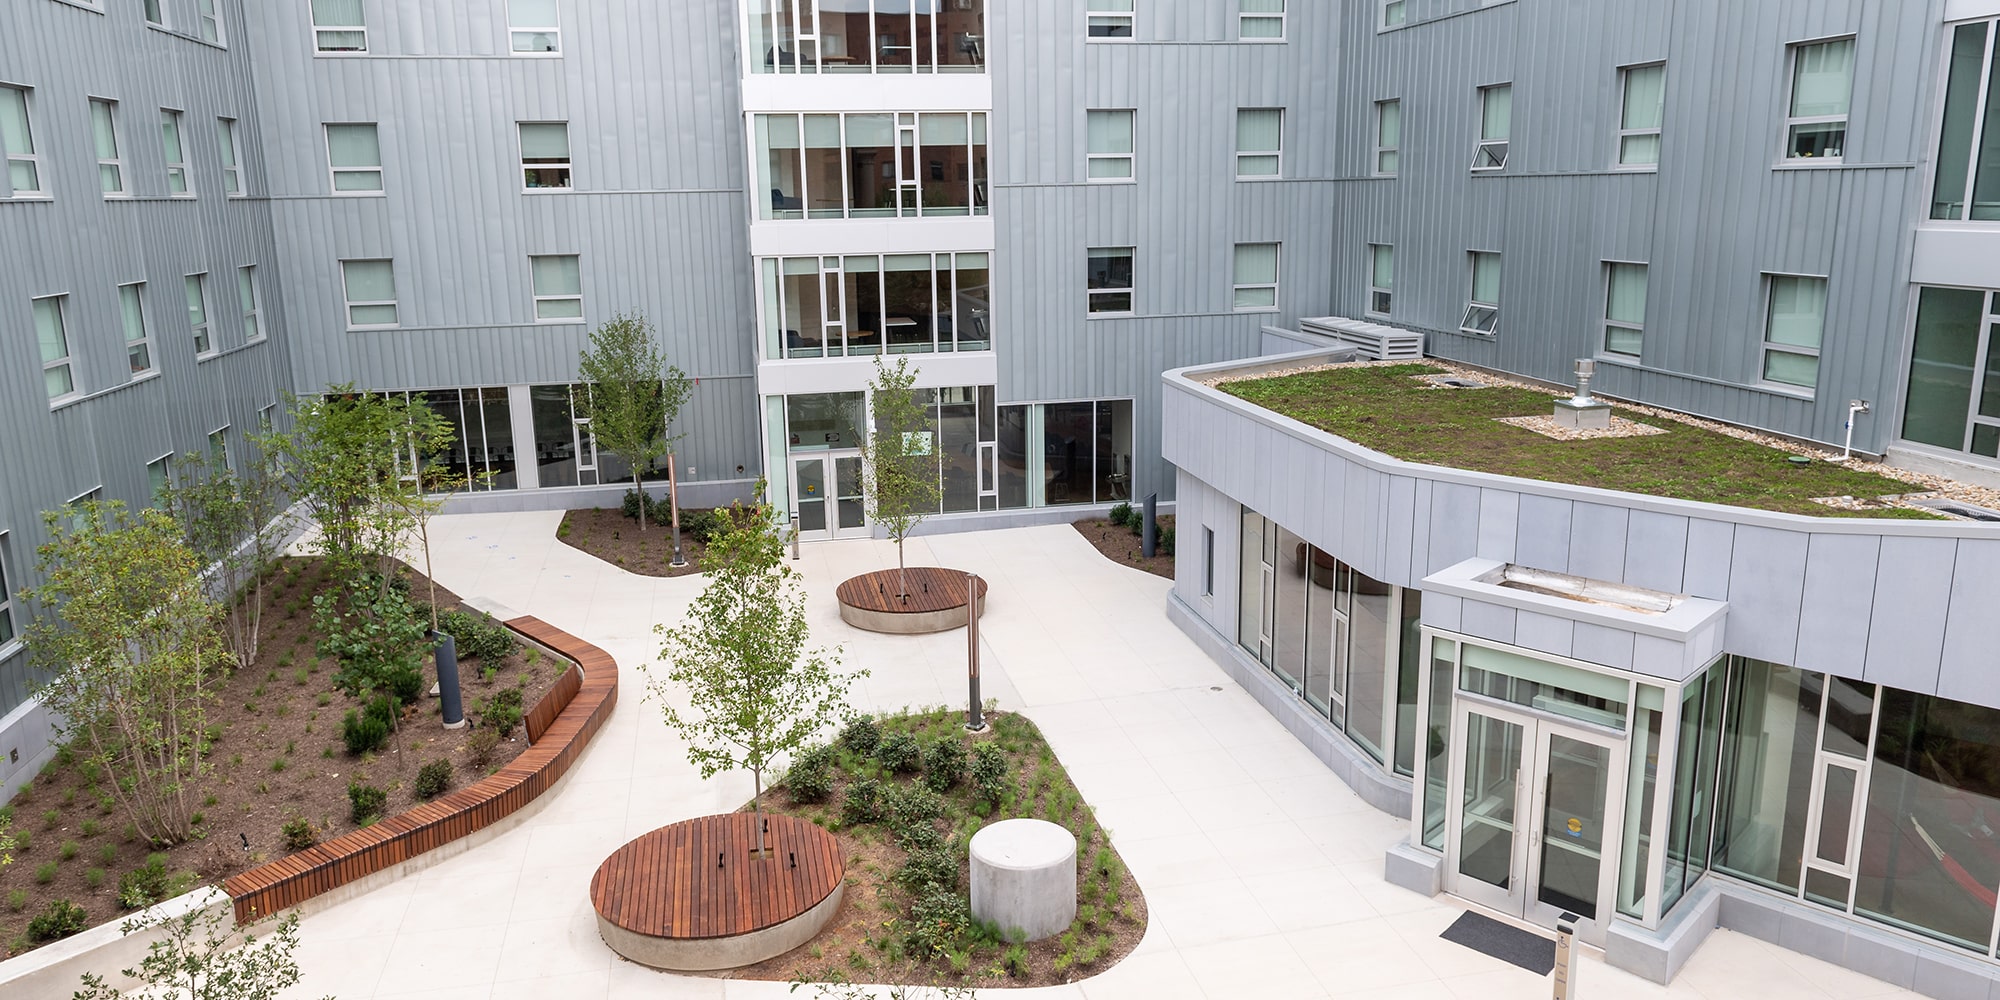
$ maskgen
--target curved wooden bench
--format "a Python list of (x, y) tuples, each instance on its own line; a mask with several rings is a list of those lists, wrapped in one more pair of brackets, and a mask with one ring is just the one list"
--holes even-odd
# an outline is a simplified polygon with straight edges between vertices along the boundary
[(618, 677), (616, 661), (603, 650), (529, 615), (506, 621), (507, 626), (574, 662), (529, 714), (543, 720), (538, 733), (530, 726), (531, 747), (492, 775), (379, 822), (226, 879), (222, 886), (232, 899), (239, 924), (266, 917), (334, 889), (389, 868), (497, 823), (545, 793), (575, 764), (584, 748), (609, 718), (617, 699)]

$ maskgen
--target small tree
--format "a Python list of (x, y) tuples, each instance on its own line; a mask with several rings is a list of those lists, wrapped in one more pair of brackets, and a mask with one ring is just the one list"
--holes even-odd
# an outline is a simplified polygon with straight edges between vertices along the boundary
[[(240, 931), (225, 921), (220, 907), (205, 907), (179, 915), (150, 919), (143, 915), (123, 922), (121, 928), (127, 935), (153, 927), (162, 929), (162, 939), (152, 942), (137, 968), (122, 970), (122, 975), (144, 983), (143, 996), (163, 1000), (271, 1000), (300, 981), (301, 972), (293, 954), (298, 944), (299, 915), (292, 913), (280, 920), (272, 934), (259, 939), (246, 927)], [(118, 1000), (125, 995), (96, 974), (82, 975), (83, 988), (72, 995), (74, 1000)]]
[[(603, 448), (625, 459), (631, 466), (634, 489), (643, 497), (642, 473), (662, 456), (668, 456), (670, 480), (674, 474), (671, 450), (678, 437), (668, 431), (691, 392), (691, 380), (677, 367), (668, 365), (654, 338), (653, 328), (643, 316), (620, 314), (592, 332), (588, 345), (579, 357), (579, 378), (586, 384), (573, 403), (579, 416), (589, 420), (592, 435)], [(677, 561), (680, 552), (677, 495), (669, 490)], [(646, 526), (646, 504), (639, 504), (639, 520), (642, 533)]]
[(175, 459), (173, 478), (154, 500), (180, 527), (190, 549), (213, 576), (213, 588), (225, 603), (224, 631), (238, 667), (252, 666), (257, 657), (265, 583), (288, 527), (269, 429), (252, 440), (257, 446), (246, 470), (241, 473), (192, 451)]
[(44, 584), (23, 593), (55, 614), (32, 622), (25, 635), (37, 664), (53, 675), (38, 691), (44, 703), (61, 721), (61, 736), (110, 777), (103, 785), (121, 804), (139, 833), (155, 844), (177, 844), (191, 836), (197, 784), (208, 769), (201, 757), (211, 681), (230, 656), (215, 623), (221, 611), (203, 589), (200, 560), (186, 547), (177, 524), (157, 510), (129, 514), (120, 502), (87, 501), (43, 514), (51, 540), (38, 551)]
[[(839, 649), (808, 651), (804, 598), (796, 573), (785, 559), (783, 537), (765, 509), (743, 509), (740, 504), (731, 508), (703, 555), (701, 568), (710, 580), (678, 628), (654, 627), (665, 641), (659, 657), (669, 665), (665, 678), (649, 671), (648, 692), (659, 702), (666, 724), (690, 744), (687, 756), (706, 780), (722, 770), (750, 769), (757, 797), (761, 797), (763, 775), (777, 759), (807, 746), (825, 726), (840, 726), (853, 714), (845, 701), (852, 681), (868, 674), (837, 675)], [(757, 856), (764, 854), (762, 822), (757, 823)], [(683, 696), (690, 702), (686, 714), (674, 706)]]
[(936, 422), (927, 394), (914, 388), (916, 373), (910, 366), (908, 357), (899, 358), (894, 368), (875, 357), (876, 376), (869, 388), (874, 417), (871, 431), (861, 442), (869, 519), (885, 528), (898, 547), (898, 597), (908, 595), (903, 541), (928, 514), (938, 511), (941, 498), (939, 458), (935, 448)]

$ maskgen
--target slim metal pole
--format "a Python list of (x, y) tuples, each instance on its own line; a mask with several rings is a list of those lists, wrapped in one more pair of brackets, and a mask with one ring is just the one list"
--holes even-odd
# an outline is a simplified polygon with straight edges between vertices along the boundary
[[(672, 554), (669, 564), (670, 568), (681, 568), (688, 565), (682, 544), (678, 509), (677, 474), (675, 467), (676, 456), (670, 454), (668, 458), (669, 466), (669, 491), (672, 538)], [(644, 494), (641, 490), (641, 502), (644, 503)]]
[(791, 551), (791, 559), (795, 561), (800, 560), (800, 522), (798, 513), (792, 513), (790, 517)]
[(969, 696), (966, 729), (972, 732), (980, 732), (985, 730), (980, 684), (980, 664), (979, 623), (980, 611), (979, 589), (980, 580), (976, 574), (968, 572), (965, 577), (968, 597), (968, 673)]
[(1149, 559), (1153, 558), (1156, 552), (1157, 536), (1156, 510), (1157, 492), (1147, 495), (1143, 502), (1142, 539), (1142, 557)]

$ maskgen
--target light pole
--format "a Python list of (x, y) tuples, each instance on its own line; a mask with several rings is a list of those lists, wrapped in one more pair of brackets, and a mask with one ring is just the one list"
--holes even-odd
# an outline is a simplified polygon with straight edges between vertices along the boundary
[(980, 578), (975, 574), (969, 572), (965, 575), (968, 598), (968, 676), (969, 696), (966, 729), (971, 732), (983, 732), (987, 726), (984, 720), (980, 686), (980, 661), (979, 628), (980, 607), (979, 592)]

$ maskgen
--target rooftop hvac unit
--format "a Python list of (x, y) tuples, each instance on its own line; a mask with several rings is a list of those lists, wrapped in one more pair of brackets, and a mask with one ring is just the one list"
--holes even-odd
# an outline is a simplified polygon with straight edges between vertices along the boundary
[(1332, 338), (1355, 347), (1363, 357), (1373, 360), (1417, 360), (1423, 357), (1424, 333), (1344, 317), (1303, 318), (1300, 323), (1302, 330)]

